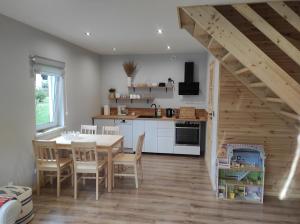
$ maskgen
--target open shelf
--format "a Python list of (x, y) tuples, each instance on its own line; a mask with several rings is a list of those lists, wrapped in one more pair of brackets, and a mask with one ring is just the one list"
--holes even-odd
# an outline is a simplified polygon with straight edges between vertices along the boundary
[(132, 99), (133, 98), (127, 97), (113, 98), (109, 97), (109, 100), (114, 101), (117, 103), (120, 101), (123, 101), (128, 102), (128, 101), (132, 103), (135, 102), (140, 102), (138, 101), (142, 102), (146, 101), (148, 103), (152, 102), (155, 99), (152, 97), (144, 97)]
[(174, 86), (173, 85), (171, 86), (166, 86), (162, 87), (160, 86), (156, 86), (146, 85), (148, 86), (140, 85), (142, 86), (136, 85), (138, 86), (128, 86), (128, 89), (132, 89), (134, 93), (135, 92), (137, 91), (135, 90), (149, 90), (149, 92), (152, 92), (153, 89), (164, 89), (167, 93), (169, 90), (173, 90)]

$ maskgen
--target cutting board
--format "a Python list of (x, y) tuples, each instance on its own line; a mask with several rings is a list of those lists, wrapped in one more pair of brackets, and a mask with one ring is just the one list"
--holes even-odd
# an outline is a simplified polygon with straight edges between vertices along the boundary
[(179, 118), (184, 119), (195, 119), (196, 117), (196, 111), (195, 107), (180, 107)]

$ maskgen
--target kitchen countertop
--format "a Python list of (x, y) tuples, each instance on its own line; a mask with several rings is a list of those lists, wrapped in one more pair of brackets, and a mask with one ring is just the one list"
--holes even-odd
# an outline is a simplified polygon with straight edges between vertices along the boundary
[(176, 117), (164, 117), (166, 116), (160, 117), (146, 118), (142, 117), (144, 118), (139, 117), (139, 115), (97, 115), (91, 118), (94, 119), (109, 119), (132, 120), (153, 120), (170, 121), (207, 121), (207, 118), (205, 117), (201, 117), (194, 119), (184, 119)]

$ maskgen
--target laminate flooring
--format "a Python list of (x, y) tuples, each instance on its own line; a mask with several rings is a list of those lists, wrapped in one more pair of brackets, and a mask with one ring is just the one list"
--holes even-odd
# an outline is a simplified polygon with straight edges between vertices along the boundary
[(116, 186), (112, 193), (106, 193), (103, 186), (100, 187), (101, 191), (98, 202), (95, 199), (95, 185), (93, 180), (88, 181), (85, 186), (79, 184), (78, 200), (73, 200), (73, 188), (67, 183), (62, 186), (61, 198), (56, 198), (56, 190), (55, 186), (47, 186), (41, 190), (41, 196), (33, 196), (35, 217), (31, 224), (39, 223), (46, 224), (54, 223), (91, 224), (101, 223), (114, 224), (122, 224), (126, 223), (135, 224), (180, 224), (187, 224), (200, 223), (213, 224), (217, 223), (232, 224), (251, 224), (255, 223), (266, 224), (276, 223), (280, 224), (287, 223), (300, 223), (300, 200), (292, 200), (280, 201), (274, 197), (265, 197), (265, 202), (263, 205), (257, 204), (241, 203), (216, 200), (215, 194), (212, 192), (204, 159), (197, 157), (155, 155), (143, 154), (143, 161), (144, 179), (138, 190), (135, 187), (133, 178), (123, 178), (116, 181)]

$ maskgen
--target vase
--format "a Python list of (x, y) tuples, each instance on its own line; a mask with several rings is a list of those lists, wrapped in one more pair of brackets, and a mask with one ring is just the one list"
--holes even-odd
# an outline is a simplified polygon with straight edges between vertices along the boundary
[(128, 77), (127, 80), (128, 82), (128, 86), (132, 86), (132, 77)]

